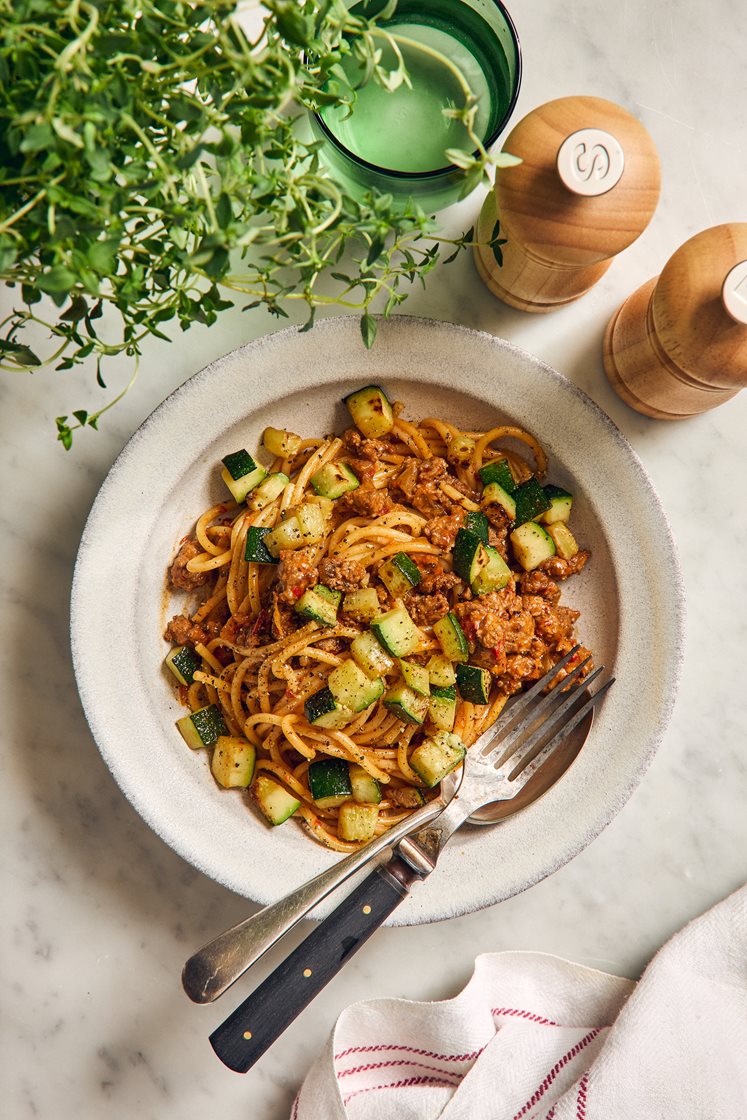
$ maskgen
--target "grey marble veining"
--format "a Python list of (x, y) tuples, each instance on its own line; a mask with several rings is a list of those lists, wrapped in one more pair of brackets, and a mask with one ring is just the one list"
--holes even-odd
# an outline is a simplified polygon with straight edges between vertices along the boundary
[[(86, 433), (67, 457), (53, 441), (53, 417), (85, 402), (93, 375), (38, 373), (32, 378), (0, 375), (3, 564), (0, 573), (2, 616), (1, 894), (3, 1042), (0, 1051), (3, 1114), (12, 1120), (137, 1117), (141, 1120), (279, 1120), (288, 1114), (295, 1091), (340, 1010), (354, 1000), (392, 993), (424, 1000), (452, 996), (468, 978), (477, 952), (512, 948), (540, 949), (633, 977), (668, 936), (747, 878), (747, 700), (742, 665), (747, 627), (747, 520), (745, 512), (747, 393), (705, 416), (675, 425), (658, 424), (628, 410), (609, 388), (600, 368), (601, 337), (610, 314), (633, 288), (655, 274), (682, 240), (713, 223), (746, 219), (747, 144), (740, 107), (747, 103), (747, 23), (737, 0), (695, 5), (680, 2), (518, 0), (512, 6), (524, 49), (525, 79), (515, 119), (550, 97), (589, 92), (619, 101), (641, 118), (653, 135), (662, 160), (663, 198), (650, 226), (586, 298), (550, 316), (524, 316), (491, 299), (465, 256), (436, 273), (425, 292), (415, 292), (404, 310), (490, 330), (537, 353), (584, 388), (616, 422), (637, 450), (663, 499), (680, 552), (688, 595), (687, 652), (681, 691), (666, 740), (643, 783), (620, 815), (588, 849), (549, 880), (495, 908), (434, 926), (381, 931), (247, 1078), (228, 1073), (213, 1056), (206, 1038), (249, 984), (213, 1007), (193, 1007), (181, 992), (179, 975), (184, 958), (211, 935), (245, 915), (247, 904), (196, 873), (149, 831), (122, 796), (96, 752), (77, 699), (68, 650), (68, 599), (75, 553), (87, 512), (111, 462), (132, 431), (167, 392), (219, 354), (278, 325), (263, 313), (229, 313), (217, 326), (148, 347), (139, 385), (96, 434)], [(482, 200), (474, 195), (446, 217), (455, 233), (471, 224)], [(281, 957), (278, 950), (256, 970), (262, 979)]]

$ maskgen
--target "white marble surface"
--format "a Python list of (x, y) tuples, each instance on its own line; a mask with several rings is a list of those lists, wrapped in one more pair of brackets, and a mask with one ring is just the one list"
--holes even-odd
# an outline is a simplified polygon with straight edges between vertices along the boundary
[[(180, 990), (179, 975), (184, 958), (212, 934), (243, 917), (248, 905), (189, 868), (151, 833), (125, 801), (97, 754), (77, 700), (68, 652), (68, 598), (73, 562), (85, 516), (109, 465), (129, 435), (166, 393), (215, 356), (278, 325), (262, 313), (231, 314), (216, 326), (149, 348), (140, 384), (97, 434), (86, 434), (70, 456), (53, 443), (53, 417), (91, 401), (89, 382), (77, 374), (1, 375), (3, 504), (2, 785), (2, 997), (4, 1026), (0, 1065), (4, 1116), (12, 1118), (130, 1117), (146, 1120), (279, 1119), (288, 1114), (295, 1091), (342, 1007), (380, 993), (436, 1000), (454, 995), (469, 975), (478, 951), (536, 948), (635, 978), (668, 935), (747, 879), (746, 693), (743, 681), (747, 528), (744, 510), (747, 393), (703, 417), (673, 426), (654, 422), (629, 411), (611, 392), (601, 372), (600, 343), (606, 321), (625, 295), (652, 275), (687, 236), (716, 222), (747, 219), (744, 186), (747, 167), (742, 110), (747, 100), (747, 25), (737, 0), (649, 5), (645, 0), (518, 1), (512, 5), (524, 48), (525, 76), (517, 117), (550, 97), (586, 92), (617, 100), (642, 118), (659, 148), (663, 174), (662, 202), (649, 228), (585, 299), (549, 317), (526, 317), (492, 301), (465, 258), (434, 275), (426, 293), (415, 292), (405, 310), (486, 329), (531, 349), (579, 384), (613, 417), (640, 455), (665, 503), (679, 548), (689, 600), (686, 661), (681, 692), (664, 745), (640, 788), (617, 819), (584, 853), (550, 879), (496, 908), (439, 925), (381, 931), (247, 1077), (230, 1074), (214, 1058), (206, 1037), (230, 1008), (192, 1006)], [(452, 218), (454, 226), (469, 225), (481, 201), (475, 195)]]

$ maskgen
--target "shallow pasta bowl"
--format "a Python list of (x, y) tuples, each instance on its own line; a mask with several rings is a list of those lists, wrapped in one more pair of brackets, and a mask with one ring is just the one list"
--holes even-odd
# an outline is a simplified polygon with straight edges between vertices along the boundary
[(401, 317), (381, 323), (373, 351), (361, 347), (357, 318), (326, 319), (310, 332), (280, 331), (230, 353), (194, 376), (154, 411), (128, 443), (105, 480), (88, 519), (79, 551), (72, 596), (72, 650), (81, 698), (96, 742), (120, 787), (146, 822), (185, 859), (232, 890), (262, 903), (273, 901), (337, 859), (292, 822), (270, 831), (250, 809), (244, 794), (219, 789), (211, 778), (205, 753), (188, 751), (173, 725), (183, 712), (161, 666), (167, 647), (161, 636), (170, 611), (165, 589), (166, 565), (199, 513), (225, 496), (216, 465), (228, 451), (257, 445), (264, 426), (286, 427), (309, 436), (343, 429), (349, 421), (340, 399), (354, 387), (380, 380), (412, 417), (442, 416), (468, 429), (487, 429), (504, 420), (526, 428), (542, 442), (550, 458), (549, 479), (574, 492), (574, 532), (593, 560), (563, 588), (563, 601), (582, 612), (576, 632), (618, 679), (574, 764), (537, 800), (493, 829), (466, 829), (445, 852), (438, 877), (424, 885), (395, 919), (409, 925), (465, 913), (509, 897), (549, 874), (580, 852), (619, 811), (641, 778), (665, 732), (676, 691), (682, 648), (682, 586), (674, 547), (659, 500), (637, 457), (611, 421), (573, 384), (532, 355), (494, 336), (435, 321)]

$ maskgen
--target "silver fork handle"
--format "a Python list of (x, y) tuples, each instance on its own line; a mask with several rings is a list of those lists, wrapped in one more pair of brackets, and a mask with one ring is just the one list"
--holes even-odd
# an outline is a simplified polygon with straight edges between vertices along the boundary
[(183, 968), (182, 981), (186, 994), (196, 1003), (209, 1003), (218, 997), (321, 901), (356, 872), (406, 836), (434, 820), (444, 810), (444, 801), (439, 797), (428, 803), (359, 850), (354, 852), (273, 904), (266, 906), (256, 914), (219, 935), (190, 957)]

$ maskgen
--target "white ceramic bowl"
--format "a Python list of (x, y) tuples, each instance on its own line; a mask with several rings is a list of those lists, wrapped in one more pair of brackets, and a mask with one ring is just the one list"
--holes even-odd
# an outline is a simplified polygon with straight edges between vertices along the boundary
[(641, 463), (610, 419), (573, 384), (532, 355), (500, 339), (441, 322), (403, 317), (381, 323), (374, 349), (364, 350), (355, 317), (325, 319), (307, 334), (290, 329), (264, 337), (213, 362), (161, 404), (134, 435), (113, 466), (93, 506), (80, 547), (72, 594), (72, 648), (80, 695), (96, 742), (120, 787), (146, 822), (185, 859), (232, 890), (265, 904), (337, 859), (292, 823), (271, 831), (248, 806), (244, 794), (219, 789), (210, 776), (205, 753), (188, 751), (173, 724), (182, 713), (160, 663), (168, 647), (161, 636), (170, 609), (165, 596), (165, 571), (178, 543), (202, 510), (225, 495), (217, 467), (222, 455), (244, 445), (251, 450), (268, 424), (311, 436), (342, 429), (349, 423), (341, 398), (355, 386), (381, 381), (412, 417), (441, 416), (470, 428), (487, 429), (505, 418), (526, 427), (542, 441), (550, 457), (549, 479), (574, 491), (573, 529), (593, 560), (563, 588), (563, 601), (582, 610), (578, 634), (618, 679), (597, 715), (590, 735), (575, 763), (541, 799), (495, 827), (462, 829), (446, 849), (437, 871), (395, 914), (395, 923), (416, 924), (471, 911), (511, 896), (556, 870), (585, 847), (619, 811), (644, 773), (665, 731), (675, 695), (682, 650), (683, 602), (681, 577), (665, 515)]

